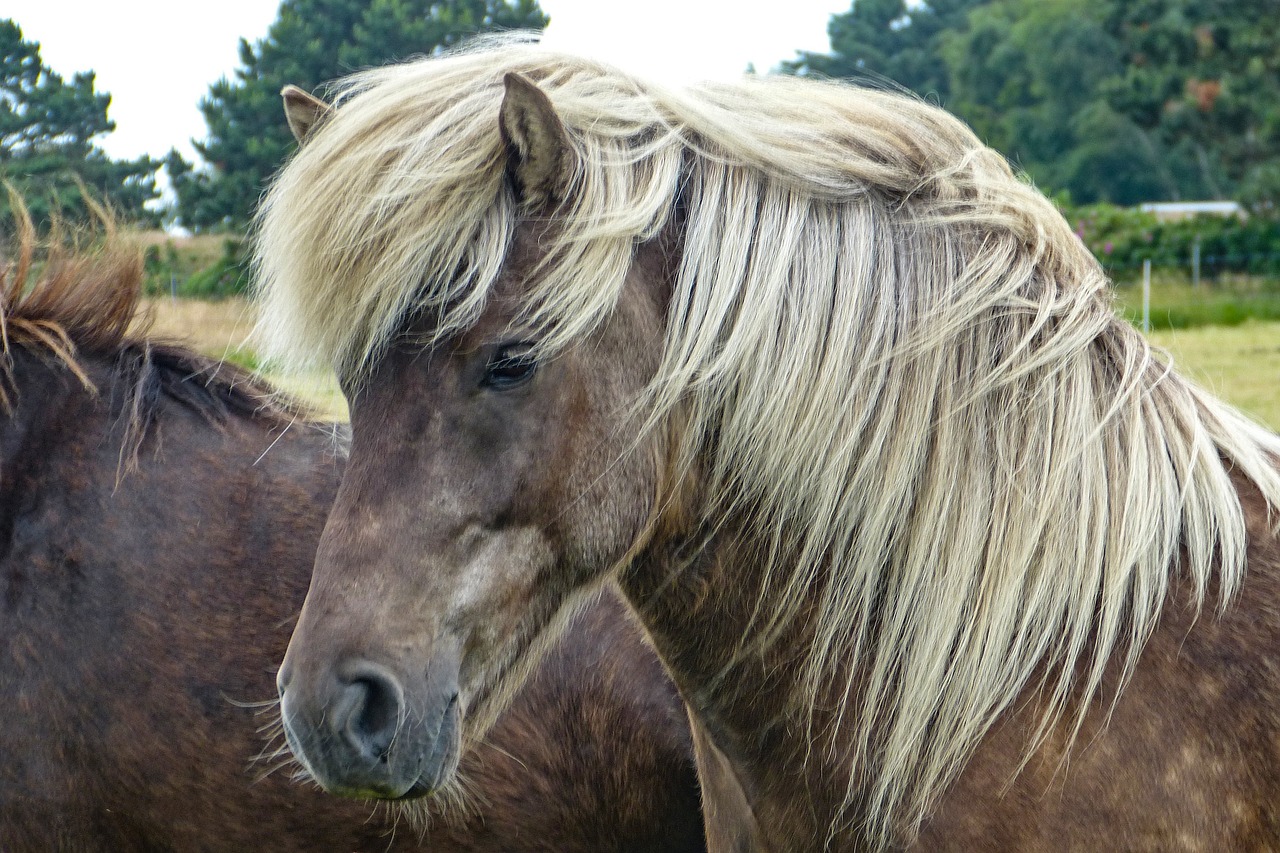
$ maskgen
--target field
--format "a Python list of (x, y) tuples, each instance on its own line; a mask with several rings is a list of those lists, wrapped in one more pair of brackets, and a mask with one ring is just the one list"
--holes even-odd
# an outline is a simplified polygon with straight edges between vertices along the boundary
[[(1206, 281), (1195, 287), (1185, 276), (1166, 274), (1153, 276), (1150, 305), (1150, 321), (1154, 329), (1184, 329), (1205, 326), (1230, 326), (1242, 323), (1249, 319), (1280, 321), (1280, 283), (1273, 279), (1254, 277), (1223, 277), (1211, 283)], [(1142, 311), (1142, 289), (1140, 281), (1119, 282), (1115, 291), (1120, 310), (1136, 324), (1140, 322)]]
[(1183, 373), (1276, 431), (1280, 431), (1280, 322), (1249, 320), (1234, 326), (1202, 326), (1194, 328), (1157, 331), (1150, 336), (1153, 343), (1169, 352), (1175, 364)]
[[(1194, 328), (1157, 331), (1150, 336), (1155, 345), (1168, 351), (1180, 370), (1273, 429), (1280, 430), (1280, 322), (1249, 320), (1232, 326), (1198, 326)], [(260, 367), (247, 339), (252, 325), (251, 305), (242, 299), (231, 299), (215, 302), (181, 299), (157, 299), (149, 302), (153, 333), (165, 338), (184, 341), (206, 354), (255, 369)], [(346, 418), (346, 406), (332, 375), (284, 376), (267, 370), (267, 377), (291, 393), (313, 404), (324, 416), (340, 419)]]
[[(254, 370), (262, 368), (249, 342), (253, 321), (252, 306), (244, 299), (229, 299), (212, 302), (190, 299), (159, 298), (147, 301), (145, 316), (150, 323), (151, 333), (159, 338), (183, 343), (213, 358), (223, 359)], [(283, 374), (268, 369), (261, 371), (278, 387), (312, 405), (320, 416), (327, 419), (345, 420), (347, 416), (346, 402), (339, 391), (335, 376), (323, 372), (309, 375)]]

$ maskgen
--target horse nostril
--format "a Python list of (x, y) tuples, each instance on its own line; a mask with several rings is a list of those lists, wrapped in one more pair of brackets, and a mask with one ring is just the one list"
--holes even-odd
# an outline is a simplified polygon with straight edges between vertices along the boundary
[(365, 666), (349, 677), (341, 695), (336, 722), (343, 736), (352, 747), (367, 760), (386, 762), (390, 747), (399, 726), (402, 706), (402, 688), (390, 674)]

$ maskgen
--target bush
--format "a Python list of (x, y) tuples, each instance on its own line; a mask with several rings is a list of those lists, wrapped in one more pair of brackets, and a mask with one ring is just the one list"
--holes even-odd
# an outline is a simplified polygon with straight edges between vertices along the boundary
[(220, 245), (205, 237), (180, 239), (177, 243), (172, 239), (146, 247), (144, 256), (146, 280), (145, 291), (150, 296), (170, 295), (206, 299), (216, 299), (244, 293), (248, 283), (247, 262), (244, 251), (244, 241), (236, 237), (221, 238)]
[(1199, 240), (1202, 277), (1209, 281), (1230, 273), (1280, 280), (1280, 220), (1258, 217), (1247, 219), (1204, 215), (1173, 222), (1159, 222), (1154, 215), (1139, 210), (1101, 204), (1063, 210), (1080, 237), (1113, 277), (1119, 279), (1132, 277), (1141, 270), (1143, 261), (1149, 259), (1155, 269), (1182, 269), (1189, 277), (1195, 243)]
[(243, 252), (243, 241), (228, 237), (224, 242), (222, 255), (213, 263), (190, 276), (179, 289), (179, 294), (183, 296), (208, 299), (226, 297), (241, 294), (247, 289), (249, 279), (247, 271), (247, 261)]

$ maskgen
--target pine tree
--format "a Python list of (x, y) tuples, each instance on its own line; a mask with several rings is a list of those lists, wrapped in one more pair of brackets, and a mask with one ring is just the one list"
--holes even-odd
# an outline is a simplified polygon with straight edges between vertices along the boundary
[(936, 0), (909, 4), (903, 0), (854, 0), (848, 12), (832, 16), (827, 27), (832, 50), (826, 54), (802, 52), (798, 60), (784, 64), (784, 70), (795, 73), (857, 79), (864, 81), (887, 80), (927, 97), (945, 99), (949, 92), (949, 77), (941, 53), (940, 39), (947, 33), (963, 28), (967, 13), (986, 0)]
[[(38, 43), (24, 40), (20, 27), (13, 20), (0, 20), (0, 177), (18, 191), (37, 223), (47, 224), (54, 213), (67, 221), (82, 221), (92, 216), (84, 200), (84, 191), (109, 204), (121, 218), (154, 224), (159, 217), (144, 206), (158, 197), (154, 177), (160, 162), (145, 156), (132, 161), (111, 161), (94, 141), (115, 128), (107, 116), (111, 95), (95, 91), (95, 76), (92, 71), (76, 73), (68, 82), (43, 64)], [(8, 194), (0, 194), (0, 223), (8, 222)]]
[(178, 221), (192, 230), (244, 229), (266, 183), (295, 144), (282, 117), (279, 92), (289, 82), (309, 90), (354, 70), (438, 51), (479, 32), (503, 29), (542, 29), (548, 20), (533, 0), (308, 0), (285, 0), (265, 39), (254, 44), (240, 41), (240, 66), (233, 79), (218, 80), (200, 105), (208, 128), (208, 139), (194, 144), (207, 166), (198, 170), (173, 151), (165, 161), (178, 199)]

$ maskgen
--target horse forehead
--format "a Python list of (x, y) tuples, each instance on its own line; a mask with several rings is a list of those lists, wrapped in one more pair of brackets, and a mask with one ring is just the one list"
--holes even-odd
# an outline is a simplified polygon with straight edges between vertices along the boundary
[(549, 247), (555, 244), (560, 228), (549, 218), (539, 220), (523, 219), (517, 222), (500, 273), (491, 288), (491, 294), (495, 299), (516, 298), (527, 289), (528, 280), (538, 265), (545, 257)]

